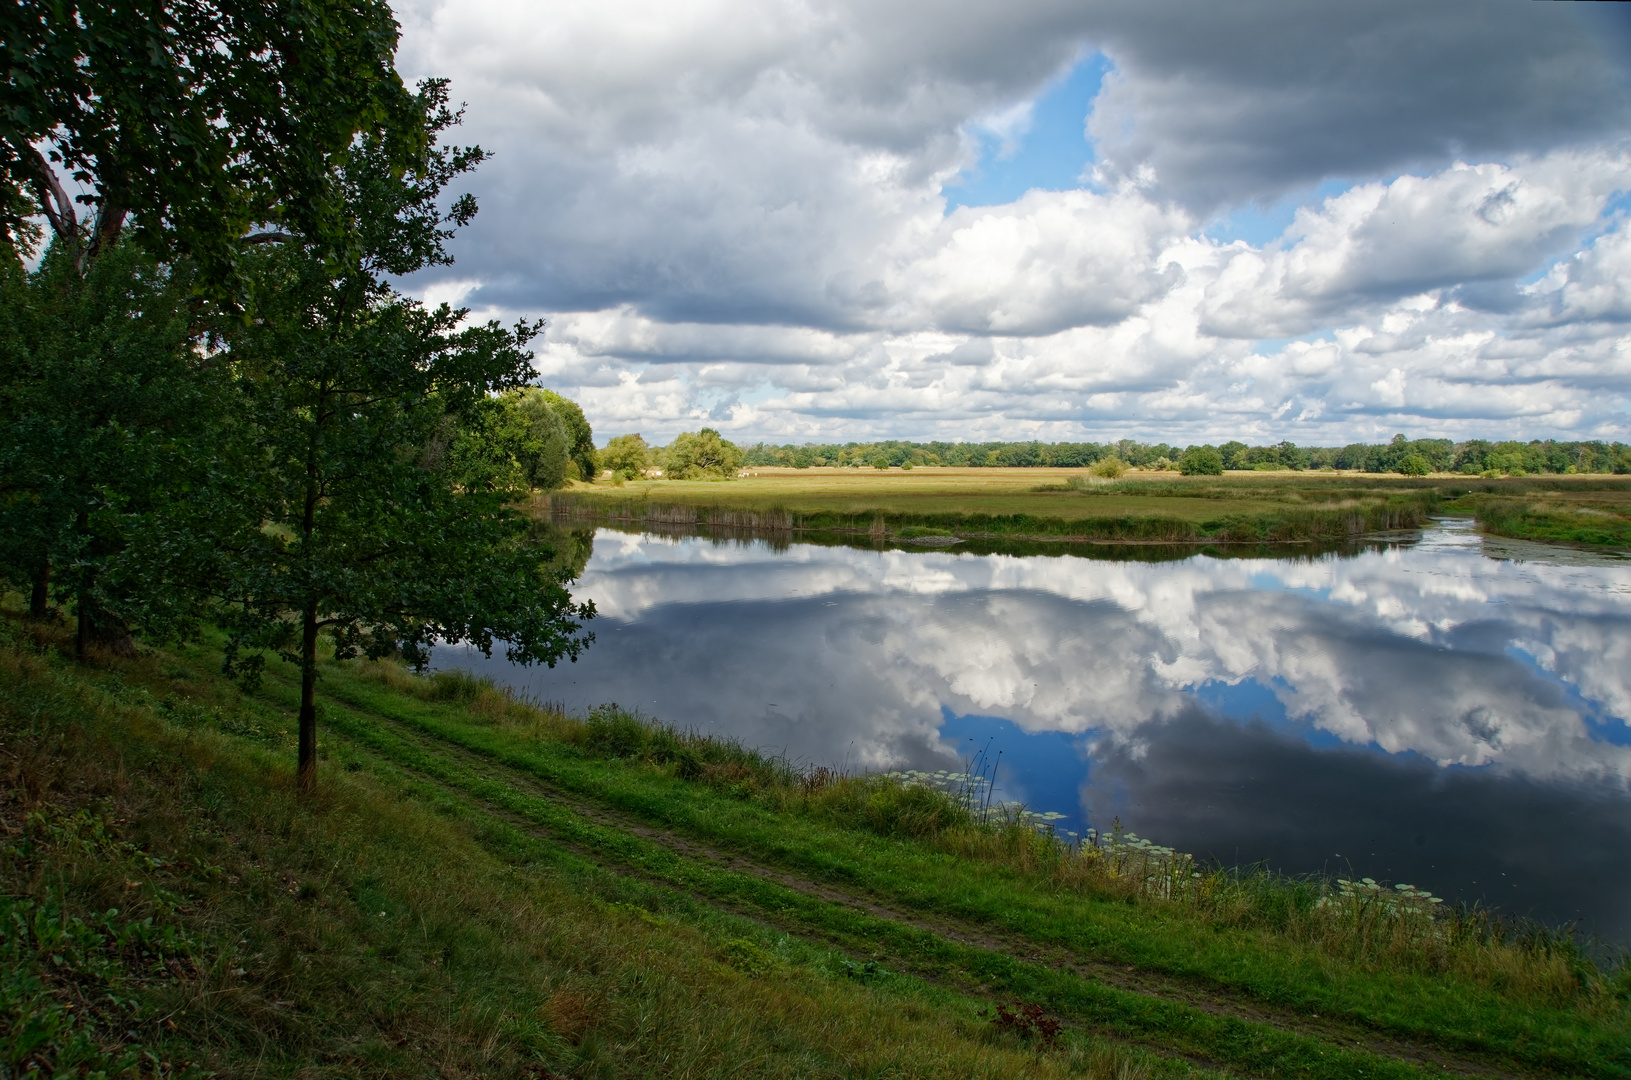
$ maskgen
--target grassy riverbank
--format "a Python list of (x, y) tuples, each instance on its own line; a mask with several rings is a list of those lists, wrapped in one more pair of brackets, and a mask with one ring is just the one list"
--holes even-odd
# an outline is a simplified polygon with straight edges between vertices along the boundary
[(59, 657), (55, 636), (9, 620), (0, 654), (0, 735), (4, 742), (4, 1051), (8, 1068), (141, 1058), (168, 1075), (614, 1076), (1186, 1076), (1411, 1077), (1431, 1074), (1631, 1076), (1631, 984), (1553, 933), (1510, 934), (1477, 913), (1451, 913), (1405, 893), (1214, 872), (1147, 844), (1071, 850), (1015, 820), (981, 821), (945, 792), (900, 781), (799, 770), (724, 743), (678, 735), (612, 709), (574, 719), (454, 674), (422, 679), (389, 664), (327, 664), (323, 677), (322, 793), (306, 803), (292, 793), (293, 671), (277, 666), (251, 696), (215, 676), (220, 657), (207, 646), (79, 667)]
[(1373, 532), (1418, 527), (1437, 508), (1442, 496), (1436, 485), (1352, 475), (1286, 476), (1258, 473), (1222, 478), (1184, 477), (1169, 473), (1134, 474), (1120, 481), (1100, 481), (1077, 469), (919, 469), (910, 470), (762, 469), (733, 481), (642, 481), (619, 485), (578, 486), (542, 499), (555, 515), (650, 525), (706, 525), (784, 531), (825, 531), (908, 537), (937, 532), (961, 537), (1159, 543), (1255, 543), (1345, 539)]
[(1631, 552), (1631, 481), (1613, 480), (1590, 482), (1509, 481), (1500, 485), (1485, 485), (1447, 505), (1448, 512), (1468, 513), (1477, 518), (1481, 530), (1491, 534), (1548, 543)]
[(1342, 541), (1377, 532), (1421, 527), (1435, 512), (1476, 516), (1482, 530), (1502, 536), (1615, 550), (1631, 550), (1631, 480), (1597, 476), (1487, 479), (1443, 475), (1416, 479), (1360, 473), (1250, 472), (1214, 477), (1182, 477), (1172, 473), (1132, 473), (1117, 482), (1090, 477), (1083, 470), (1023, 468), (877, 470), (761, 468), (731, 482), (642, 480), (621, 485), (578, 485), (539, 499), (539, 511), (571, 519), (620, 523), (635, 527), (714, 526), (774, 532), (829, 532), (908, 540), (938, 535), (966, 538), (1159, 544), (1250, 544)]

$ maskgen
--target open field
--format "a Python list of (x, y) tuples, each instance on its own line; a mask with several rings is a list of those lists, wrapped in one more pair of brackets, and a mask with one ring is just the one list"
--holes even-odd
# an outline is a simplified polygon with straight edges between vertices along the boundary
[(1115, 482), (1092, 478), (1085, 470), (1044, 468), (786, 469), (762, 467), (729, 481), (636, 481), (620, 485), (576, 485), (543, 498), (539, 506), (559, 515), (650, 525), (708, 525), (791, 531), (824, 530), (910, 537), (938, 532), (955, 536), (1127, 542), (1254, 543), (1340, 540), (1385, 530), (1418, 527), (1438, 511), (1472, 514), (1502, 535), (1603, 546), (1631, 547), (1631, 481), (1612, 477), (1555, 477), (1490, 480), (1446, 475), (1412, 478), (1363, 473), (1249, 472), (1202, 478), (1136, 471)]
[(423, 679), (385, 662), (324, 665), (321, 794), (304, 802), (292, 792), (294, 671), (279, 664), (253, 695), (220, 678), (213, 645), (77, 666), (60, 657), (59, 631), (7, 619), (0, 627), (0, 761), (3, 765), (1, 1053), (13, 1076), (81, 1063), (129, 1075), (400, 1076), (1199, 1077), (1631, 1076), (1631, 983), (1624, 968), (1601, 968), (1564, 936), (1533, 930), (1511, 935), (1486, 918), (1298, 881), (1214, 871), (1147, 848), (1073, 851), (1018, 822), (981, 822), (937, 789), (795, 768), (729, 744), (672, 732), (613, 709), (571, 718), (454, 673)]
[(1276, 474), (1255, 473), (1237, 478), (1185, 478), (1173, 473), (1133, 473), (1119, 482), (1100, 481), (1081, 470), (1033, 468), (924, 468), (911, 470), (753, 469), (753, 475), (729, 481), (640, 481), (622, 485), (578, 485), (547, 498), (552, 512), (652, 524), (702, 524), (774, 529), (847, 531), (882, 535), (937, 531), (959, 536), (1147, 542), (1238, 542), (1327, 540), (1419, 525), (1437, 504), (1437, 491), (1421, 485), (1378, 484), (1371, 478), (1345, 475), (1288, 482)]
[(935, 533), (971, 537), (1135, 543), (1240, 543), (1337, 542), (1373, 532), (1420, 527), (1446, 496), (1438, 482), (1353, 473), (1241, 473), (1224, 476), (1180, 476), (1175, 473), (1132, 473), (1117, 481), (1098, 480), (1084, 471), (1059, 468), (918, 468), (914, 470), (754, 469), (751, 476), (727, 481), (636, 481), (622, 485), (577, 485), (541, 499), (538, 508), (562, 516), (650, 525), (717, 525), (774, 530), (823, 530), (909, 538)]

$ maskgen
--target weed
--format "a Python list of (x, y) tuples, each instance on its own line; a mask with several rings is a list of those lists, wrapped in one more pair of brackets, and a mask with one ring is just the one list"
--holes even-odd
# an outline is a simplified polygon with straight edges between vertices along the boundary
[(991, 1020), (992, 1026), (999, 1033), (1014, 1035), (1024, 1041), (1033, 1042), (1042, 1047), (1051, 1049), (1056, 1045), (1062, 1025), (1057, 1018), (1047, 1015), (1041, 1006), (1035, 1003), (1015, 1002), (1012, 1011), (1006, 1004), (998, 1002)]
[(722, 959), (731, 967), (750, 976), (761, 976), (769, 973), (778, 967), (777, 959), (773, 954), (755, 942), (744, 938), (738, 938), (727, 942), (722, 950)]

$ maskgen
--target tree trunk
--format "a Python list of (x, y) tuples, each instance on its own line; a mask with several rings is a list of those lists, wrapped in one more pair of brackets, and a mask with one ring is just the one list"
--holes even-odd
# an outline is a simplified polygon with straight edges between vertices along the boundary
[(34, 574), (30, 599), (29, 615), (32, 619), (44, 619), (48, 612), (50, 569), (50, 561), (46, 558), (42, 558)]
[(315, 792), (317, 759), (315, 703), (316, 653), (318, 628), (316, 600), (309, 602), (303, 614), (301, 664), (301, 700), (298, 717), (298, 750), (297, 785), (300, 792), (308, 795)]

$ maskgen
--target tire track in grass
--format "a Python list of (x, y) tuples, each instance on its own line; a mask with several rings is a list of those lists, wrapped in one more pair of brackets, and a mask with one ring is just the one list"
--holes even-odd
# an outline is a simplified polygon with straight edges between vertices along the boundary
[[(540, 777), (524, 766), (501, 760), (492, 751), (460, 742), (416, 719), (386, 714), (341, 694), (353, 710), (390, 724), (407, 737), (470, 762), (491, 781), (523, 787), (606, 827), (640, 836), (684, 856), (752, 875), (806, 895), (920, 929), (967, 947), (1000, 952), (1032, 964), (1041, 964), (1127, 992), (1193, 1008), (1220, 1017), (1261, 1024), (1328, 1043), (1425, 1068), (1435, 1073), (1513, 1080), (1520, 1077), (1556, 1075), (1553, 1069), (1514, 1060), (1497, 1052), (1474, 1057), (1436, 1044), (1380, 1032), (1374, 1027), (1274, 1008), (1238, 991), (1121, 964), (1084, 958), (1063, 945), (1043, 945), (1019, 933), (939, 913), (905, 912), (869, 893), (847, 890), (674, 832), (566, 790)], [(1576, 1065), (1560, 1062), (1565, 1071)]]
[[(540, 830), (598, 862), (613, 861), (656, 882), (753, 913), (760, 919), (807, 936), (813, 933), (859, 954), (884, 949), (890, 962), (942, 983), (951, 972), (976, 991), (999, 998), (1005, 993), (1034, 1000), (1065, 1016), (1102, 1027), (1130, 1042), (1207, 1065), (1255, 1075), (1322, 1077), (1460, 1075), (1500, 1077), (1514, 1075), (1485, 1065), (1384, 1054), (1242, 1016), (1224, 1007), (1208, 1011), (1190, 1003), (1108, 985), (1086, 973), (1015, 956), (986, 934), (950, 936), (874, 901), (773, 871), (763, 877), (750, 871), (750, 861), (719, 852), (714, 859), (701, 858), (618, 825), (601, 823), (538, 791), (535, 780), (506, 767), (496, 776), (489, 757), (433, 736), (403, 737), (401, 721), (379, 713), (346, 709), (374, 726), (334, 714), (329, 721), (347, 736), (398, 763)], [(485, 767), (476, 771), (451, 759), (475, 757)], [(376, 727), (381, 720), (394, 730), (388, 733)]]
[[(688, 901), (777, 931), (826, 942), (856, 959), (885, 959), (899, 972), (965, 996), (979, 998), (993, 1004), (1010, 1000), (991, 987), (1025, 966), (1002, 956), (993, 964), (934, 963), (934, 935), (915, 927), (897, 927), (923, 936), (902, 943), (899, 934), (878, 934), (876, 926), (848, 916), (867, 915), (836, 904), (839, 926), (832, 925), (831, 910), (810, 917), (811, 909), (774, 897), (731, 895), (650, 868), (607, 853), (607, 845), (572, 839), (538, 820), (538, 816), (488, 801), (454, 779), (431, 775), (459, 770), (422, 769), (424, 762), (408, 762), (394, 755), (376, 739), (364, 737), (357, 740), (359, 749), (396, 769), (420, 776), (419, 781), (531, 838), (581, 859), (583, 863), (623, 881), (634, 881), (663, 895), (680, 895)], [(1254, 1076), (1325, 1076), (1324, 1072), (1282, 1068), (1246, 1069), (1224, 1063), (1197, 1046), (1175, 1045), (1151, 1035), (1147, 1025), (1126, 1022), (1125, 1018), (1109, 1017), (1113, 1030), (1089, 1026), (1093, 1018), (1074, 1017), (1085, 1032), (1219, 1074)], [(1361, 1070), (1334, 1075), (1371, 1076), (1421, 1076), (1418, 1071)], [(1041, 999), (1070, 1019), (1073, 1012), (1068, 1002), (1062, 1006), (1043, 988)], [(1263, 1042), (1261, 1052), (1270, 1054), (1277, 1049)], [(347, 739), (357, 738), (357, 731), (347, 730)]]
[[(722, 915), (811, 944), (818, 939), (832, 947), (820, 950), (830, 957), (837, 953), (849, 962), (874, 958), (877, 950), (857, 949), (857, 943), (840, 934), (816, 929), (785, 915), (789, 908), (776, 913), (752, 905), (722, 900), (686, 889), (566, 839), (524, 815), (485, 803), (451, 782), (434, 779), (361, 743), (352, 743), (353, 752), (371, 759), (378, 773), (388, 772), (419, 794), (434, 793), (441, 808), (453, 803), (460, 818), (475, 826), (477, 841), (505, 859), (525, 854), (532, 864), (545, 864), (583, 879), (598, 877), (596, 897), (619, 908), (638, 907), (645, 916), (673, 917), (678, 913), (696, 926)], [(1239, 1073), (1203, 1055), (1173, 1049), (1083, 1026), (1083, 1033), (1153, 1055), (1178, 1067), (1188, 1066), (1203, 1070), (1200, 1075), (1231, 1076)], [(909, 961), (898, 972), (880, 971), (879, 976), (908, 978), (989, 1007), (1001, 998), (992, 997), (988, 988), (970, 985), (967, 979), (947, 978), (944, 969), (919, 970)]]

